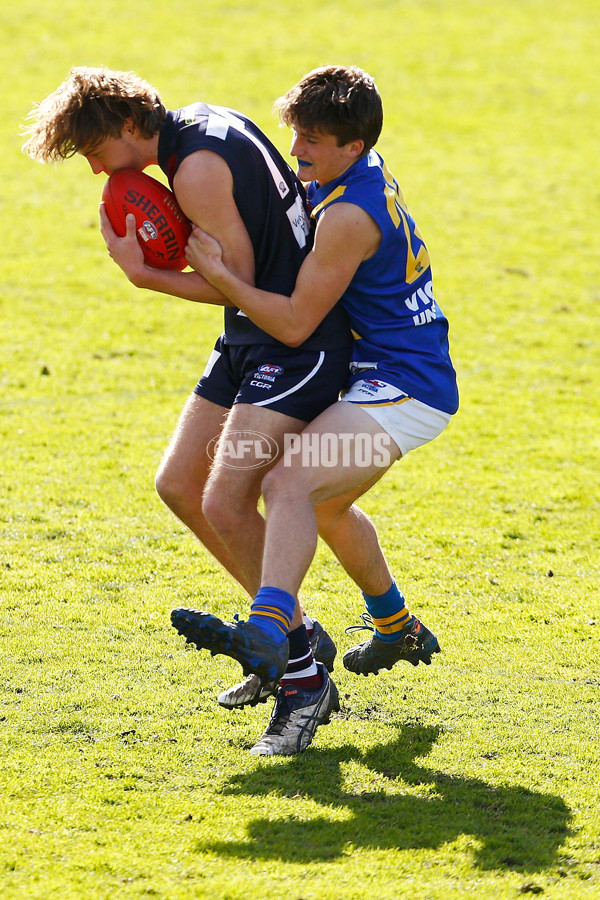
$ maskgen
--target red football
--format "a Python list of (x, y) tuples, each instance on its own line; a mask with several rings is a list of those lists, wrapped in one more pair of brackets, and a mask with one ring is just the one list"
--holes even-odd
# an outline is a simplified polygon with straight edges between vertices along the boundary
[(135, 214), (138, 239), (147, 263), (155, 268), (181, 270), (185, 268), (187, 264), (184, 254), (186, 244), (191, 232), (190, 223), (180, 208), (174, 194), (162, 183), (141, 171), (129, 167), (111, 173), (104, 186), (102, 197), (108, 217), (113, 228), (120, 237), (126, 234), (126, 216), (130, 213)]

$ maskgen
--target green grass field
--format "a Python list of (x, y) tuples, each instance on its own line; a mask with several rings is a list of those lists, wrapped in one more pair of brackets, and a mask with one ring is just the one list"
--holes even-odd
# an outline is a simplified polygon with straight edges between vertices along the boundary
[[(0, 652), (0, 888), (3, 900), (129, 898), (315, 900), (507, 898), (537, 894), (558, 900), (600, 897), (600, 664), (600, 518), (599, 487), (600, 363), (599, 198), (598, 3), (428, 0), (285, 4), (175, 0), (166, 6), (109, 0), (99, 8), (69, 0), (4, 4), (0, 12), (3, 39), (1, 331)], [(336, 665), (343, 710), (300, 758), (259, 760), (247, 752), (264, 728), (267, 707), (228, 714), (214, 699), (240, 672), (235, 663), (189, 650), (168, 624), (173, 605), (202, 605), (228, 617), (247, 608), (245, 597), (154, 495), (153, 476), (182, 406), (220, 329), (221, 311), (134, 290), (107, 256), (96, 219), (102, 184), (79, 158), (55, 168), (36, 165), (20, 153), (20, 127), (33, 102), (44, 98), (77, 63), (133, 69), (154, 83), (172, 109), (197, 99), (236, 106), (256, 119), (286, 153), (290, 138), (271, 115), (271, 103), (306, 71), (326, 62), (357, 63), (375, 75), (385, 102), (385, 126), (379, 147), (401, 185), (431, 252), (437, 297), (448, 317), (462, 400), (461, 413), (443, 438), (407, 457), (364, 501), (409, 604), (438, 634), (443, 651), (430, 668), (406, 666), (360, 681)], [(359, 592), (321, 546), (303, 590), (308, 607), (334, 634), (342, 651), (354, 642), (343, 630), (362, 608)]]

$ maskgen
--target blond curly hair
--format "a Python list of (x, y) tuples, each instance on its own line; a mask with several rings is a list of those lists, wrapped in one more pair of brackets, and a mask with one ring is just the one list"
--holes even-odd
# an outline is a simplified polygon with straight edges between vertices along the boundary
[(167, 113), (156, 89), (134, 73), (113, 70), (103, 67), (72, 67), (64, 82), (30, 112), (24, 134), (29, 136), (22, 149), (31, 158), (44, 162), (54, 162), (68, 158), (79, 152), (85, 154), (92, 151), (108, 138), (119, 138), (127, 119), (139, 128), (143, 137), (150, 138), (160, 130)]

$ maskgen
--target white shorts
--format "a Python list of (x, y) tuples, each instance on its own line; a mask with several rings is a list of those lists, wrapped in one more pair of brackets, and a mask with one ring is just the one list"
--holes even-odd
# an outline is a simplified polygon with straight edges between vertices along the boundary
[(398, 388), (378, 378), (365, 378), (355, 382), (341, 397), (339, 402), (349, 402), (361, 407), (378, 422), (384, 432), (388, 433), (404, 456), (410, 451), (431, 441), (443, 431), (451, 420), (452, 416), (410, 397)]

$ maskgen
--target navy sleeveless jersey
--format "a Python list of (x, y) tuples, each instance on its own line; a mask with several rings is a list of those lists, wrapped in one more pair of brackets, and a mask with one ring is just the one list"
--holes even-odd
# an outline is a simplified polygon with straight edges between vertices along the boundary
[[(172, 187), (175, 174), (182, 160), (195, 151), (205, 149), (217, 153), (228, 165), (233, 177), (235, 201), (252, 243), (255, 260), (255, 284), (260, 289), (290, 296), (294, 288), (298, 271), (312, 244), (309, 220), (306, 212), (304, 189), (277, 149), (251, 120), (234, 110), (199, 102), (175, 111), (169, 111), (159, 136), (158, 160)], [(328, 349), (350, 346), (351, 338), (347, 317), (341, 305), (337, 304), (313, 333), (301, 346), (307, 349)], [(265, 343), (277, 345), (281, 343), (254, 324), (245, 314), (235, 307), (225, 307), (225, 333), (227, 342), (234, 345)]]

